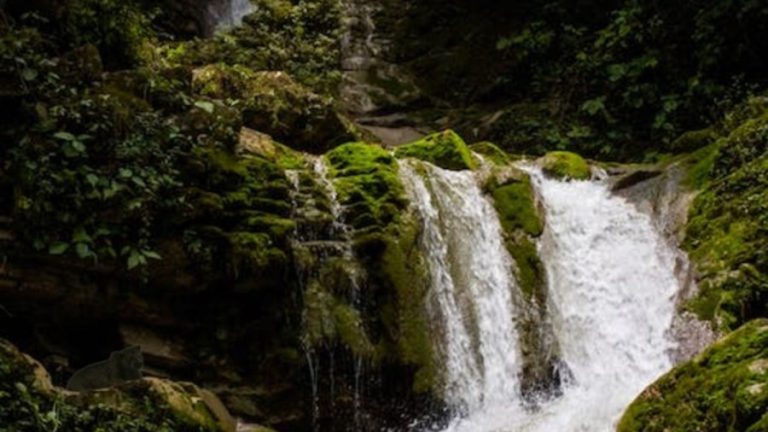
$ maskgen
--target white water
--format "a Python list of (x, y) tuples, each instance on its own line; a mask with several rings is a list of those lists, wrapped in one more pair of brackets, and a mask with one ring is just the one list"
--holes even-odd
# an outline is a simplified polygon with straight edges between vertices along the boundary
[(216, 29), (226, 29), (238, 26), (242, 23), (243, 18), (250, 13), (254, 11), (254, 6), (250, 0), (228, 0), (220, 4), (213, 3), (209, 8), (209, 12), (216, 24)]
[(412, 202), (420, 216), (423, 233), (421, 246), (427, 261), (431, 282), (431, 290), (428, 305), (429, 313), (435, 328), (437, 347), (445, 368), (444, 393), (447, 401), (459, 412), (472, 413), (487, 405), (510, 403), (516, 400), (518, 392), (517, 369), (520, 357), (514, 322), (513, 294), (518, 290), (511, 269), (511, 259), (503, 244), (502, 230), (492, 206), (483, 195), (472, 172), (446, 171), (427, 164), (407, 161), (401, 164), (401, 174)]
[(542, 402), (537, 409), (525, 408), (518, 390), (518, 374), (522, 367), (514, 327), (515, 309), (513, 300), (515, 289), (508, 256), (501, 242), (501, 229), (491, 205), (483, 198), (471, 172), (447, 172), (430, 166), (424, 179), (409, 162), (402, 167), (404, 182), (423, 220), (424, 246), (432, 276), (432, 317), (444, 331), (437, 345), (445, 367), (446, 401), (458, 410), (445, 432), (611, 432), (624, 409), (645, 387), (671, 367), (670, 353), (674, 348), (669, 332), (674, 315), (678, 282), (675, 276), (675, 254), (649, 217), (622, 198), (612, 194), (603, 182), (561, 182), (545, 178), (538, 170), (530, 169), (535, 185), (546, 209), (546, 228), (538, 248), (548, 274), (548, 316), (561, 349), (561, 357), (572, 375), (564, 384), (562, 397)]

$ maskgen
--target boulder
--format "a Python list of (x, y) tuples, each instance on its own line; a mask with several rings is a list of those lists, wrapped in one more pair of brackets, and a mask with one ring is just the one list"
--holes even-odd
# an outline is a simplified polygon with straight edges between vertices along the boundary
[(192, 384), (152, 378), (130, 381), (107, 389), (77, 393), (53, 387), (48, 373), (42, 365), (20, 351), (8, 341), (0, 339), (0, 426), (14, 426), (12, 430), (20, 432), (47, 430), (83, 431), (88, 430), (139, 430), (149, 432), (157, 432), (171, 430), (182, 432), (236, 432), (236, 423), (219, 399), (215, 395)]
[(402, 158), (406, 157), (418, 159), (428, 162), (445, 169), (454, 170), (476, 169), (476, 163), (469, 148), (464, 141), (458, 134), (451, 130), (430, 135), (417, 141), (402, 146), (397, 149), (395, 153), (398, 158)]
[(591, 173), (589, 165), (582, 157), (575, 153), (562, 151), (555, 151), (547, 154), (542, 158), (538, 162), (545, 174), (551, 177), (559, 179), (587, 180), (591, 177)]

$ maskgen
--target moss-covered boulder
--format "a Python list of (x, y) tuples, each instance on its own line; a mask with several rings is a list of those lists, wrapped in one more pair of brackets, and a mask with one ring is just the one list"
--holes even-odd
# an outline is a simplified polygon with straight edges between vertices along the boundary
[(502, 166), (509, 164), (513, 159), (509, 154), (491, 142), (479, 142), (469, 146), (469, 149), (473, 152), (480, 155), (487, 160), (488, 160), (495, 165)]
[(322, 152), (336, 145), (358, 139), (358, 135), (352, 124), (334, 109), (332, 100), (314, 93), (307, 88), (294, 81), (291, 76), (283, 72), (256, 72), (244, 67), (215, 64), (193, 70), (192, 85), (193, 91), (199, 96), (224, 100), (229, 99), (242, 101), (243, 124), (251, 128), (268, 134), (294, 148), (317, 153)]
[(688, 305), (702, 318), (711, 321), (722, 330), (732, 330), (751, 319), (768, 316), (768, 224), (768, 114), (759, 113), (754, 117), (749, 117), (726, 129), (715, 143), (693, 154), (700, 161), (691, 168), (689, 184), (703, 188), (691, 206), (684, 244), (698, 271), (699, 293)]
[(215, 395), (192, 384), (149, 378), (125, 383), (109, 389), (80, 393), (61, 390), (52, 386), (48, 374), (42, 366), (5, 340), (0, 340), (0, 430), (19, 432), (35, 432), (43, 430), (62, 430), (70, 432), (90, 432), (96, 430), (107, 430), (113, 432), (161, 432), (171, 430), (181, 432), (235, 432), (235, 422)]
[(692, 361), (674, 369), (644, 391), (628, 408), (618, 426), (618, 432), (686, 432), (690, 431), (713, 432), (731, 431), (760, 432), (768, 430), (768, 320), (761, 319), (753, 321), (716, 343)]
[(401, 158), (409, 157), (422, 160), (428, 162), (445, 169), (456, 170), (475, 169), (476, 163), (469, 148), (461, 137), (452, 130), (448, 130), (440, 133), (433, 134), (414, 142), (402, 146), (397, 149), (395, 153), (396, 157)]
[(331, 167), (330, 173), (340, 203), (346, 207), (345, 211), (348, 224), (357, 229), (384, 227), (395, 220), (406, 204), (403, 186), (398, 176), (398, 167), (396, 159), (387, 151), (379, 146), (360, 142), (344, 144), (325, 155)]
[(587, 180), (591, 177), (591, 173), (589, 165), (582, 157), (575, 153), (562, 151), (558, 151), (549, 153), (542, 157), (538, 162), (546, 175), (559, 179)]

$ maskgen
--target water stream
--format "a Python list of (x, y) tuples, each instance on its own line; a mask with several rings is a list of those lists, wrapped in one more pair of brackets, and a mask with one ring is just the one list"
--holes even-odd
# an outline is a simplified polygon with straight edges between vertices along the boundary
[(423, 234), (421, 247), (427, 259), (431, 281), (431, 290), (428, 308), (438, 336), (436, 344), (445, 366), (444, 387), (445, 398), (461, 415), (472, 413), (487, 405), (512, 402), (518, 398), (518, 368), (520, 355), (516, 330), (513, 298), (518, 290), (512, 270), (511, 259), (503, 243), (502, 230), (494, 209), (480, 189), (474, 173), (469, 171), (460, 172), (443, 170), (433, 166), (416, 162), (403, 162), (401, 166), (401, 174), (411, 199), (421, 216)]
[(402, 178), (422, 220), (423, 246), (432, 279), (429, 316), (439, 330), (436, 344), (444, 369), (444, 397), (453, 409), (453, 420), (440, 428), (446, 432), (605, 432), (613, 430), (622, 412), (640, 391), (672, 366), (670, 354), (676, 347), (670, 335), (678, 286), (675, 270), (676, 253), (658, 230), (652, 218), (612, 192), (605, 181), (563, 182), (546, 178), (538, 169), (528, 168), (545, 209), (546, 229), (537, 246), (548, 275), (548, 317), (561, 350), (561, 358), (569, 371), (560, 396), (542, 399), (535, 407), (525, 403), (518, 390), (521, 365), (515, 321), (520, 312), (510, 258), (503, 245), (501, 228), (493, 208), (483, 195), (473, 173), (447, 171), (425, 164), (406, 162), (401, 166)]

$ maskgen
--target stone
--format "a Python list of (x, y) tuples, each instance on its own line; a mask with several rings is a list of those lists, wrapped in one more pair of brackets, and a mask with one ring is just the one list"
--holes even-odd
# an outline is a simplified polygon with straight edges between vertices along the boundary
[(542, 158), (537, 161), (542, 168), (545, 174), (551, 177), (564, 180), (568, 179), (577, 180), (587, 180), (591, 177), (591, 173), (589, 165), (582, 157), (575, 153), (562, 151), (549, 152)]

